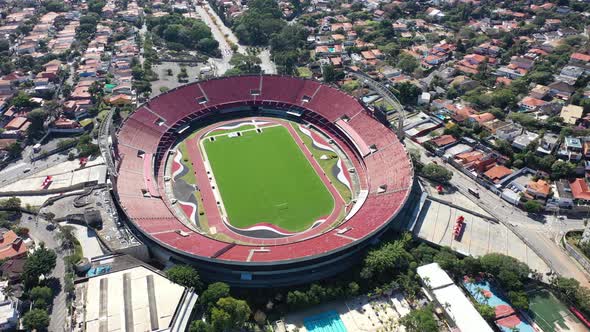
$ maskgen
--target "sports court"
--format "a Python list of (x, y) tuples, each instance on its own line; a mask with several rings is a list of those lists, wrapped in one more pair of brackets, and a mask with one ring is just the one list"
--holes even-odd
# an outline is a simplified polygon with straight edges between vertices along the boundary
[(239, 134), (229, 134), (206, 138), (202, 141), (205, 157), (212, 169), (230, 224), (239, 228), (246, 228), (262, 223), (269, 223), (291, 232), (297, 232), (307, 229), (316, 221), (331, 214), (334, 207), (334, 198), (290, 133), (284, 126), (279, 125), (255, 130), (243, 131)]
[(569, 310), (566, 306), (555, 297), (550, 291), (542, 289), (539, 289), (528, 292), (529, 300), (529, 314), (531, 318), (544, 332), (570, 331), (582, 332), (588, 330)]

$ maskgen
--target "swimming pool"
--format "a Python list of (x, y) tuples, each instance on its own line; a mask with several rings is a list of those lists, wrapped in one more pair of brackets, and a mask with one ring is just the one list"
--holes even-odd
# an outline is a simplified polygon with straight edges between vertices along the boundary
[(335, 311), (329, 311), (324, 313), (304, 318), (304, 325), (306, 329), (310, 332), (348, 332), (344, 325), (337, 312)]
[(465, 278), (463, 285), (477, 302), (482, 304), (486, 304), (495, 309), (496, 317), (495, 322), (502, 332), (510, 332), (516, 329), (521, 332), (535, 332), (535, 329), (513, 309), (509, 303), (503, 299), (500, 291), (496, 289), (487, 280), (481, 279), (473, 281), (469, 281)]
[(494, 289), (487, 280), (481, 280), (474, 282), (464, 282), (465, 287), (476, 301), (482, 304), (486, 304), (494, 308), (500, 306), (510, 306), (508, 303), (497, 295), (499, 292)]

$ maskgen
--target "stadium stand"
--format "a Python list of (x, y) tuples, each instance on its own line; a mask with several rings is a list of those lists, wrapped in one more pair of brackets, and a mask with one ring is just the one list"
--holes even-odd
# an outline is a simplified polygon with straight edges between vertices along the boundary
[[(138, 108), (122, 125), (117, 135), (118, 167), (119, 171), (115, 183), (116, 199), (137, 234), (165, 251), (164, 256), (197, 265), (205, 278), (211, 278), (245, 286), (259, 287), (300, 283), (336, 273), (355, 261), (346, 259), (368, 245), (399, 213), (406, 204), (413, 185), (413, 170), (405, 149), (393, 132), (377, 121), (359, 101), (339, 90), (315, 81), (283, 76), (256, 75), (215, 79), (186, 85), (172, 90), (153, 99)], [(366, 199), (351, 217), (336, 227), (326, 231), (315, 229), (290, 237), (267, 241), (244, 243), (244, 237), (236, 235), (234, 241), (222, 241), (210, 235), (194, 231), (175, 216), (169, 198), (159, 196), (164, 193), (165, 165), (169, 150), (178, 139), (190, 133), (179, 133), (195, 120), (214, 121), (228, 107), (247, 109), (246, 114), (259, 111), (257, 106), (279, 110), (272, 116), (281, 116), (279, 111), (284, 111), (284, 116), (309, 123), (330, 136), (352, 160)], [(232, 112), (231, 116), (240, 116), (241, 112)]]

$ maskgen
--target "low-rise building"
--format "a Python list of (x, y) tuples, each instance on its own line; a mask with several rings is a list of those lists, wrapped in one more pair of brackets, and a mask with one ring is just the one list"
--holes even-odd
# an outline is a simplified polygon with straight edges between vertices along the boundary
[(582, 118), (583, 114), (583, 107), (571, 104), (570, 105), (564, 106), (561, 111), (560, 116), (566, 124), (570, 124), (574, 125)]
[(538, 180), (529, 182), (526, 187), (526, 193), (530, 195), (534, 198), (538, 198), (545, 199), (549, 196), (551, 192), (551, 188), (550, 184), (546, 181), (541, 179)]
[(508, 168), (502, 165), (496, 165), (491, 168), (485, 172), (483, 173), (483, 177), (493, 183), (498, 183), (504, 178), (512, 174), (514, 172)]
[(197, 295), (193, 290), (174, 283), (167, 279), (163, 273), (144, 263), (130, 256), (116, 254), (94, 257), (90, 263), (90, 267), (85, 277), (77, 280), (75, 284), (77, 296), (74, 306), (74, 314), (83, 320), (78, 323), (84, 326), (83, 330), (90, 332), (123, 330), (128, 331), (186, 331), (191, 318), (191, 312), (197, 301)]
[(425, 287), (428, 297), (432, 299), (445, 313), (446, 318), (460, 331), (493, 332), (490, 327), (475, 308), (473, 304), (442, 268), (435, 262), (430, 264), (421, 266), (417, 268), (417, 273)]

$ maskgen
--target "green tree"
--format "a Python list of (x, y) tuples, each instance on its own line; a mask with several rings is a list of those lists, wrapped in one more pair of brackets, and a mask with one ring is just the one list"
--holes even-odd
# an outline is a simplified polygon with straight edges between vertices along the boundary
[(186, 265), (177, 265), (165, 271), (167, 278), (174, 282), (178, 284), (189, 288), (193, 288), (195, 291), (200, 292), (202, 285), (198, 272), (193, 267)]
[(29, 293), (29, 296), (31, 300), (37, 308), (44, 308), (51, 304), (52, 299), (54, 295), (50, 287), (44, 286), (38, 286), (32, 288)]
[(208, 310), (215, 304), (216, 304), (219, 299), (230, 296), (230, 287), (226, 284), (221, 282), (217, 282), (209, 285), (205, 291), (203, 292), (199, 298), (199, 301), (202, 306)]
[(330, 83), (333, 82), (337, 81), (343, 78), (344, 78), (344, 73), (341, 71), (337, 70), (334, 66), (330, 64), (327, 64), (322, 66), (322, 73), (324, 82)]
[(407, 104), (412, 105), (416, 105), (418, 97), (422, 91), (419, 87), (409, 82), (403, 82), (394, 86), (395, 90), (393, 91), (396, 96), (402, 104), (406, 105)]
[(245, 74), (257, 74), (262, 71), (260, 66), (261, 62), (260, 57), (253, 55), (245, 55), (235, 52), (230, 60), (230, 64), (234, 67), (224, 74), (227, 76)]
[(476, 303), (475, 306), (477, 310), (482, 316), (482, 317), (488, 321), (493, 321), (496, 317), (495, 309), (489, 305), (485, 304)]
[(7, 209), (14, 210), (20, 209), (21, 207), (21, 202), (20, 198), (16, 197), (12, 197), (1, 201), (1, 206)]
[(412, 258), (405, 248), (406, 243), (402, 240), (398, 240), (382, 245), (380, 248), (370, 251), (365, 258), (363, 263), (363, 267), (361, 271), (361, 277), (366, 279), (379, 280), (384, 281), (389, 280), (392, 275), (401, 270), (405, 270), (409, 265)]
[(267, 45), (272, 35), (282, 29), (287, 24), (281, 18), (282, 14), (276, 1), (270, 0), (254, 0), (249, 2), (247, 10), (235, 20), (235, 27), (234, 31), (241, 42), (248, 45)]
[(44, 123), (48, 115), (47, 112), (42, 109), (36, 109), (30, 112), (29, 112), (27, 116), (30, 122), (30, 125), (28, 129), (28, 133), (33, 137), (37, 137), (41, 135), (44, 130)]
[(190, 325), (189, 332), (213, 332), (213, 327), (209, 324), (201, 320), (194, 320)]
[(510, 158), (513, 154), (513, 152), (511, 144), (507, 141), (502, 139), (495, 140), (495, 144), (497, 151), (504, 155)]
[(508, 297), (512, 305), (517, 308), (523, 310), (528, 310), (529, 306), (529, 301), (527, 295), (524, 291), (511, 291), (509, 292), (508, 293)]
[(11, 104), (14, 106), (18, 108), (31, 107), (35, 107), (39, 106), (39, 104), (35, 102), (32, 101), (30, 95), (22, 91), (20, 91), (13, 99), (12, 97)]
[(571, 177), (575, 168), (575, 165), (569, 162), (564, 161), (560, 160), (556, 160), (551, 167), (551, 178), (556, 180), (559, 179)]
[(41, 243), (39, 247), (28, 256), (25, 262), (22, 275), (26, 285), (31, 286), (37, 285), (40, 275), (47, 275), (55, 268), (56, 262), (56, 254), (53, 250), (46, 248), (44, 243)]
[[(224, 331), (230, 328), (239, 328), (247, 321), (251, 314), (251, 311), (248, 305), (245, 301), (236, 299), (231, 297), (225, 297), (218, 300), (215, 307), (213, 308), (211, 321), (213, 326), (217, 328), (224, 327), (220, 330)], [(217, 315), (213, 315), (213, 311), (217, 311)]]
[(7, 149), (9, 157), (12, 158), (20, 158), (22, 153), (23, 149), (20, 143), (16, 142), (14, 142), (9, 145)]
[(452, 179), (453, 173), (442, 166), (433, 163), (429, 163), (424, 166), (421, 171), (421, 175), (433, 181), (444, 183), (447, 183)]
[(530, 213), (538, 213), (542, 211), (544, 209), (543, 208), (542, 204), (535, 200), (528, 200), (524, 205), (525, 210)]
[(403, 71), (408, 74), (411, 74), (417, 67), (418, 69), (419, 64), (418, 60), (413, 56), (407, 53), (401, 53), (398, 57), (397, 66)]
[(500, 283), (503, 288), (509, 291), (514, 290), (521, 290), (523, 284), (522, 282), (527, 279), (530, 272), (530, 270), (527, 265), (512, 257), (497, 253), (485, 254), (480, 259), (481, 267), (483, 271), (492, 274)]
[(216, 307), (212, 307), (210, 315), (211, 316), (210, 320), (214, 330), (220, 332), (226, 331), (233, 327), (232, 322), (231, 315), (227, 312)]
[(36, 330), (38, 331), (45, 330), (49, 325), (50, 318), (46, 310), (40, 309), (32, 309), (26, 313), (23, 317), (22, 322), (24, 327), (29, 331)]
[(438, 326), (435, 319), (433, 315), (432, 306), (428, 306), (423, 308), (413, 310), (405, 316), (400, 320), (400, 324), (406, 327), (406, 332), (435, 332), (439, 331)]

